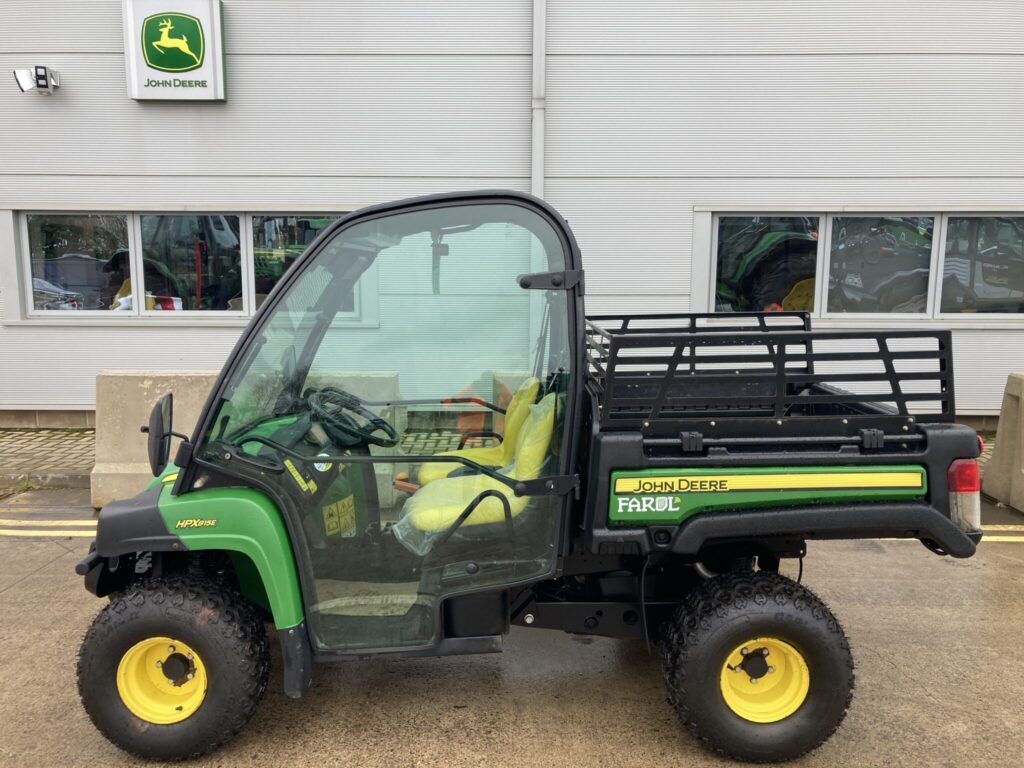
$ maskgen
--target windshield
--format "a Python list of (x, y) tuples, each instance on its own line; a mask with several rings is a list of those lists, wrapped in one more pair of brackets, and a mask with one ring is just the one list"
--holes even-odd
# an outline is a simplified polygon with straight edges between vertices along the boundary
[[(217, 412), (212, 438), (235, 442), (257, 423), (308, 410), (307, 392), (333, 384), (367, 402), (386, 405), (398, 400), (428, 402), (407, 404), (420, 412), (462, 393), (488, 402), (507, 393), (515, 378), (567, 367), (568, 351), (564, 342), (552, 351), (550, 315), (554, 310), (556, 327), (564, 328), (567, 310), (563, 292), (525, 291), (516, 282), (519, 274), (565, 269), (563, 249), (553, 228), (533, 211), (516, 205), (477, 205), (418, 211), (365, 222), (346, 229), (325, 245), (287, 289), (230, 379)], [(352, 312), (352, 294), (358, 306)]]

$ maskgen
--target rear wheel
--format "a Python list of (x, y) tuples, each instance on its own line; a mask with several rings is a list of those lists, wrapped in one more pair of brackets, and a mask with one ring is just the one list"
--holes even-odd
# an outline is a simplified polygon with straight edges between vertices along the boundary
[(80, 651), (78, 667), (79, 692), (88, 715), (104, 736), (121, 749), (140, 757), (156, 760), (178, 760), (206, 754), (233, 737), (252, 717), (265, 690), (269, 666), (268, 640), (257, 611), (232, 588), (204, 579), (172, 577), (139, 583), (112, 598), (87, 632)]
[(670, 701), (685, 726), (710, 749), (732, 758), (755, 762), (787, 761), (807, 753), (827, 740), (843, 720), (852, 697), (854, 682), (853, 663), (846, 637), (830, 610), (812, 592), (780, 574), (762, 571), (719, 576), (702, 583), (689, 594), (663, 632), (663, 668)]

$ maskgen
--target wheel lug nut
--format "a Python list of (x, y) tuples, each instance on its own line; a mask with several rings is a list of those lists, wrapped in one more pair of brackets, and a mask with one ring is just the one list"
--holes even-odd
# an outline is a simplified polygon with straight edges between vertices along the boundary
[(757, 683), (757, 679), (752, 677), (750, 678), (749, 679), (751, 684), (755, 684)]
[(156, 663), (156, 665), (158, 668), (162, 668), (163, 664), (163, 662), (159, 660), (157, 660)]
[(192, 680), (194, 677), (194, 673), (189, 672), (186, 676), (186, 677), (188, 680)]
[(767, 670), (768, 673), (773, 673), (775, 670), (776, 669), (772, 666), (769, 666)]
[(193, 655), (192, 653), (188, 653), (187, 656), (188, 659), (191, 660), (193, 659)]
[(749, 650), (745, 647), (744, 647), (740, 650), (741, 655), (745, 656), (749, 654)]
[(168, 653), (173, 653), (175, 652), (175, 648), (173, 645), (169, 645), (171, 646), (168, 646)]

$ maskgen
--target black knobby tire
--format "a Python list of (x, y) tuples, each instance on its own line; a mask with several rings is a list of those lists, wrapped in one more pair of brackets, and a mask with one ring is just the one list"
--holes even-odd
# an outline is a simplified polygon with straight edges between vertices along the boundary
[[(206, 754), (235, 736), (253, 716), (266, 689), (269, 669), (269, 648), (264, 624), (256, 609), (231, 587), (204, 578), (178, 576), (141, 581), (113, 597), (87, 631), (80, 650), (77, 670), (79, 693), (87, 713), (101, 733), (116, 746), (136, 756), (153, 760), (182, 760)], [(204, 663), (208, 679), (206, 693), (198, 709), (186, 719), (173, 724), (156, 724), (137, 717), (127, 707), (119, 694), (116, 677), (118, 666), (128, 649), (148, 638), (165, 636), (177, 638), (195, 650)]]
[[(775, 762), (793, 759), (816, 749), (836, 731), (850, 705), (854, 684), (853, 661), (845, 633), (825, 604), (806, 588), (775, 572), (734, 573), (712, 578), (692, 590), (662, 632), (662, 660), (669, 701), (688, 730), (710, 750), (731, 758), (751, 762)], [(737, 714), (726, 701), (721, 688), (722, 667), (737, 646), (762, 636), (777, 637), (797, 649), (804, 658), (809, 674), (809, 690), (796, 712), (774, 723), (753, 722)]]

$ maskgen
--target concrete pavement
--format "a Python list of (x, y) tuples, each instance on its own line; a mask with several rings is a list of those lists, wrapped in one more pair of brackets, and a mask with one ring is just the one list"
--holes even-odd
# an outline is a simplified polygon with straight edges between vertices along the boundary
[[(256, 717), (236, 740), (196, 766), (293, 765), (384, 766), (708, 766), (731, 765), (707, 755), (682, 731), (665, 700), (657, 656), (647, 654), (643, 644), (515, 628), (501, 655), (414, 660), (378, 660), (317, 666), (308, 697), (295, 702), (283, 696), (276, 655), (270, 689)], [(847, 721), (824, 748), (793, 766), (1024, 766), (1024, 677), (1017, 668), (1024, 611), (1024, 531), (1001, 530), (1007, 541), (983, 543), (977, 557), (962, 562), (932, 555), (916, 542), (811, 542), (803, 580), (828, 602), (848, 632), (857, 662), (857, 689)], [(0, 536), (0, 766), (125, 766), (138, 764), (107, 743), (93, 728), (78, 701), (74, 677), (77, 648), (84, 631), (103, 603), (87, 594), (72, 568), (88, 547), (89, 538)], [(1024, 527), (1024, 515), (987, 507), (986, 524)], [(0, 519), (21, 519), (45, 506), (37, 494), (35, 507), (23, 502), (13, 518), (10, 498), (0, 503)], [(52, 519), (80, 519), (69, 495)]]

